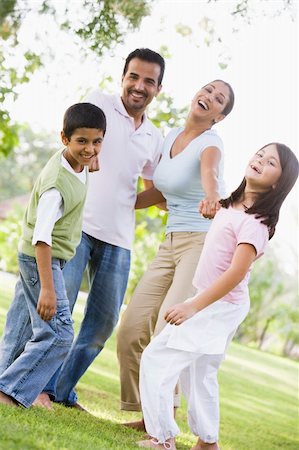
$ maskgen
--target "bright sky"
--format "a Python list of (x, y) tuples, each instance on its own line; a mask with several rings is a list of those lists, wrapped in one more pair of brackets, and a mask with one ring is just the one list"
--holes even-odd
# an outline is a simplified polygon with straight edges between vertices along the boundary
[[(250, 24), (242, 20), (235, 21), (229, 14), (236, 1), (224, 0), (208, 3), (199, 0), (171, 1), (161, 0), (154, 3), (151, 16), (144, 19), (139, 32), (126, 36), (125, 42), (112, 56), (108, 51), (102, 63), (80, 59), (72, 41), (64, 36), (63, 40), (47, 18), (36, 19), (29, 17), (22, 30), (22, 43), (29, 42), (33, 49), (42, 49), (46, 43), (51, 42), (55, 58), (47, 64), (46, 70), (34, 76), (31, 81), (21, 92), (18, 100), (12, 108), (13, 116), (18, 120), (28, 122), (32, 127), (53, 130), (59, 134), (64, 110), (71, 104), (79, 101), (84, 93), (96, 87), (104, 76), (112, 75), (115, 81), (114, 88), (120, 92), (120, 79), (125, 58), (129, 52), (138, 47), (148, 47), (158, 51), (162, 45), (167, 45), (171, 58), (166, 60), (166, 70), (162, 89), (174, 98), (176, 106), (181, 107), (189, 104), (196, 91), (207, 82), (219, 78), (226, 80), (233, 86), (236, 98), (234, 110), (217, 128), (224, 142), (226, 154), (225, 173), (228, 191), (236, 187), (241, 179), (249, 156), (265, 144), (274, 141), (285, 143), (298, 154), (298, 27), (297, 18), (293, 21), (287, 12), (276, 17), (268, 16), (284, 2), (278, 0), (269, 0), (265, 3), (259, 0), (252, 0), (248, 3), (258, 12)], [(281, 212), (281, 219), (272, 245), (289, 255), (290, 270), (296, 263), (294, 252), (297, 248), (297, 206), (298, 186), (286, 201)], [(202, 42), (206, 34), (198, 25), (205, 17), (209, 17), (217, 35), (221, 36), (222, 42), (207, 46)], [(191, 35), (184, 38), (174, 31), (177, 24), (189, 25), (193, 31)], [(42, 30), (43, 38), (33, 40), (32, 30)], [(223, 71), (218, 65), (220, 60), (229, 64)], [(261, 4), (266, 10), (266, 16), (261, 15)], [(239, 32), (233, 32), (233, 28), (238, 28)]]

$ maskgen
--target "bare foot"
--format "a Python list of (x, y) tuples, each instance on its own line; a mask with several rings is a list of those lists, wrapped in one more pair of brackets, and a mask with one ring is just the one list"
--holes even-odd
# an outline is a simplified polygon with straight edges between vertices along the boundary
[(198, 441), (195, 446), (194, 446), (189, 450), (220, 450), (220, 449), (217, 442), (213, 443), (206, 443), (204, 442), (200, 439), (198, 439)]
[(18, 406), (18, 403), (11, 397), (4, 393), (0, 391), (0, 402), (1, 404), (5, 404), (11, 406)]
[(129, 428), (131, 428), (137, 431), (145, 432), (146, 431), (144, 421), (142, 418), (141, 420), (133, 422), (128, 422), (121, 424)]
[(41, 392), (37, 397), (33, 403), (33, 407), (34, 406), (42, 407), (46, 409), (51, 410), (53, 409), (52, 403), (49, 396), (46, 392)]
[(163, 443), (158, 443), (158, 442), (155, 438), (151, 438), (153, 439), (149, 439), (136, 442), (138, 446), (144, 448), (158, 449), (165, 450), (176, 450), (175, 439), (173, 438), (168, 439)]

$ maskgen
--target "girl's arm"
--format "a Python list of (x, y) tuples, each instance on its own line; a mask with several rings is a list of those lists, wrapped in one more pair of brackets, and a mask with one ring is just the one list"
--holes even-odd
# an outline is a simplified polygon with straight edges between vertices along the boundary
[(238, 245), (229, 268), (208, 288), (194, 297), (191, 301), (178, 304), (168, 310), (165, 315), (165, 320), (172, 324), (179, 325), (209, 305), (220, 299), (226, 295), (242, 281), (248, 271), (256, 256), (256, 250), (254, 246), (246, 243), (243, 243)]
[(212, 219), (215, 215), (217, 211), (220, 207), (219, 200), (220, 199), (219, 190), (218, 180), (219, 166), (221, 155), (220, 150), (216, 147), (207, 147), (203, 152), (200, 159), (200, 175), (203, 188), (206, 196), (199, 204), (199, 211), (203, 216), (203, 217)]
[(37, 311), (41, 318), (46, 321), (51, 320), (56, 313), (56, 295), (54, 285), (52, 270), (52, 248), (47, 244), (43, 242), (38, 241), (35, 246), (35, 252), (37, 264), (41, 287), (37, 307)]

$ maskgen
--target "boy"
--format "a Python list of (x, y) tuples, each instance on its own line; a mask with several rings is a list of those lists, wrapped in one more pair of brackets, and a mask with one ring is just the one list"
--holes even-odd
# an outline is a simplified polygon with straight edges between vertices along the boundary
[(96, 106), (89, 103), (79, 103), (70, 107), (65, 113), (61, 139), (65, 148), (57, 152), (48, 162), (36, 180), (25, 214), (18, 255), (20, 276), (16, 286), (15, 296), (7, 316), (6, 326), (0, 348), (0, 403), (30, 407), (35, 399), (61, 364), (66, 356), (73, 340), (73, 330), (70, 310), (62, 272), (65, 262), (73, 256), (81, 237), (83, 207), (86, 195), (86, 166), (90, 166), (99, 153), (106, 129), (106, 119), (102, 110)]

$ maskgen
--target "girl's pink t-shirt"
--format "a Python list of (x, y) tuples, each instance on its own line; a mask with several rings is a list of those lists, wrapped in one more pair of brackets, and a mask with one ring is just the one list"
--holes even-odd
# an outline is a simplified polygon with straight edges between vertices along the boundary
[[(257, 219), (253, 214), (248, 214), (241, 210), (235, 209), (231, 207), (227, 209), (222, 207), (217, 213), (206, 237), (203, 249), (193, 280), (193, 285), (201, 292), (212, 284), (229, 268), (235, 251), (238, 245), (242, 243), (247, 243), (253, 245), (256, 251), (256, 261), (264, 252), (269, 239), (269, 235), (267, 226), (261, 223), (261, 219)], [(247, 301), (249, 297), (248, 288), (248, 284), (251, 268), (250, 268), (243, 280), (231, 291), (220, 300), (235, 303)]]

